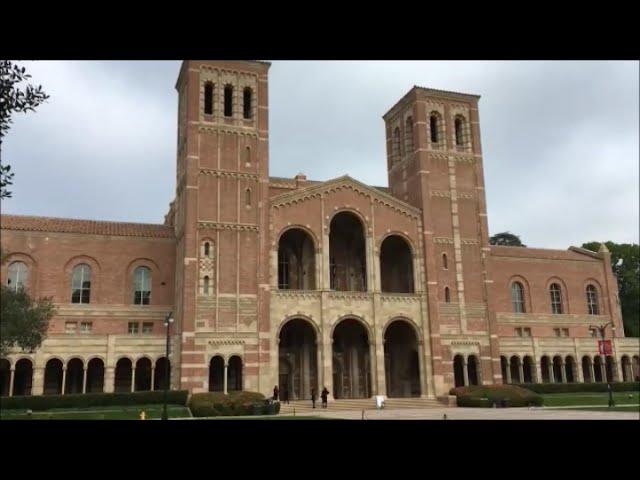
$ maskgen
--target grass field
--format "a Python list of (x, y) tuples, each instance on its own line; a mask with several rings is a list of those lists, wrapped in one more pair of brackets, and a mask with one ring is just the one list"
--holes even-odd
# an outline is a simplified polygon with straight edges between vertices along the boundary
[[(46, 411), (35, 411), (29, 416), (25, 410), (2, 410), (0, 413), (0, 419), (5, 420), (140, 420), (140, 411), (144, 411), (146, 415), (146, 419), (157, 419), (161, 418), (163, 406), (156, 404), (152, 405), (97, 407), (89, 409), (54, 409)], [(169, 418), (178, 418), (191, 417), (190, 411), (187, 407), (180, 405), (168, 405), (167, 409)]]
[[(561, 393), (557, 394), (542, 394), (545, 407), (571, 407), (590, 406), (588, 407), (599, 406), (608, 407), (609, 398), (608, 393)], [(614, 392), (613, 397), (616, 407), (633, 406), (638, 409), (637, 405), (640, 403), (640, 392)]]

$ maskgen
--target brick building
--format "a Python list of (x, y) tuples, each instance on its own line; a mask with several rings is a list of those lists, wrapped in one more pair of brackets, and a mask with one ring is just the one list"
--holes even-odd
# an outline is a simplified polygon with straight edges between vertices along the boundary
[[(438, 398), (454, 385), (511, 382), (589, 382), (638, 376), (638, 342), (624, 338), (616, 282), (605, 246), (597, 253), (574, 247), (564, 250), (489, 246), (477, 96), (414, 87), (385, 114), (389, 188), (368, 186), (348, 176), (321, 182), (308, 180), (301, 173), (292, 178), (269, 177), (268, 147), (268, 63), (241, 61), (184, 61), (176, 85), (179, 97), (176, 194), (162, 225), (2, 215), (2, 282), (13, 288), (23, 285), (33, 296), (52, 296), (58, 308), (43, 346), (35, 352), (15, 351), (0, 361), (2, 395), (95, 391), (130, 391), (162, 388), (169, 369), (172, 387), (199, 391), (251, 390), (269, 394), (277, 383), (294, 398), (309, 398), (311, 389), (326, 386), (336, 398), (366, 398), (378, 393), (394, 397)], [(612, 355), (599, 355), (591, 325), (601, 325), (611, 321)], [(165, 316), (173, 311), (170, 357), (165, 358)]]

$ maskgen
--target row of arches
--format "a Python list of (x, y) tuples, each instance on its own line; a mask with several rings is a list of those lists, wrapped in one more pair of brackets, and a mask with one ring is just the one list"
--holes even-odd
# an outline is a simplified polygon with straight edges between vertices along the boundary
[(209, 365), (209, 386), (208, 390), (211, 392), (224, 392), (225, 394), (231, 391), (239, 391), (243, 390), (243, 366), (241, 357), (235, 355), (230, 357), (227, 364), (222, 356), (218, 355), (211, 358)]
[[(530, 295), (525, 282), (521, 280), (513, 280), (510, 286), (510, 294), (513, 313), (526, 313), (532, 310)], [(548, 287), (549, 299), (549, 308), (552, 314), (558, 314), (569, 313), (568, 300), (563, 283), (552, 279), (549, 283)], [(589, 315), (600, 315), (599, 289), (592, 280), (586, 283), (584, 291), (586, 310)]]
[[(71, 273), (70, 292), (70, 302), (74, 304), (87, 304), (91, 303), (91, 297), (93, 269), (88, 263), (78, 263), (73, 268)], [(151, 300), (151, 268), (147, 266), (137, 266), (133, 271), (132, 275), (131, 292), (132, 303), (135, 305), (149, 305)], [(14, 291), (28, 288), (28, 282), (30, 273), (30, 269), (24, 261), (14, 261), (9, 264), (7, 274), (7, 286)]]
[[(44, 369), (43, 390), (44, 395), (91, 393), (101, 393), (105, 391), (105, 368), (103, 359), (95, 357), (86, 362), (79, 358), (72, 358), (65, 363), (57, 358), (48, 359)], [(114, 371), (113, 392), (122, 392), (163, 390), (169, 383), (171, 366), (169, 360), (165, 357), (161, 357), (154, 361), (147, 357), (140, 358), (134, 363), (130, 358), (124, 357), (117, 361)], [(31, 395), (33, 382), (33, 364), (30, 359), (24, 358), (17, 361), (13, 370), (7, 359), (0, 359), (0, 395), (5, 396)]]
[[(234, 87), (230, 83), (223, 86), (223, 113), (225, 117), (233, 117), (233, 103)], [(245, 87), (242, 91), (242, 98), (243, 102), (242, 107), (242, 114), (244, 119), (251, 119), (253, 115), (253, 90), (249, 87)], [(212, 115), (214, 110), (214, 82), (206, 82), (204, 86), (204, 115)]]
[[(278, 345), (278, 384), (282, 397), (292, 399), (310, 399), (312, 387), (318, 392), (326, 385), (320, 385), (319, 374), (319, 366), (318, 333), (312, 324), (304, 318), (293, 318), (285, 323), (280, 330)], [(368, 332), (362, 322), (354, 318), (342, 319), (335, 327), (332, 336), (332, 353), (331, 363), (333, 386), (333, 394), (335, 398), (369, 398), (372, 394), (372, 348)], [(384, 366), (387, 397), (419, 397), (422, 391), (419, 340), (414, 327), (407, 321), (398, 319), (391, 322), (384, 332)]]
[[(329, 282), (331, 290), (346, 291), (367, 291), (367, 269), (364, 227), (360, 219), (350, 212), (340, 212), (334, 216), (330, 224), (329, 243)], [(285, 231), (280, 237), (278, 243), (278, 289), (312, 290), (317, 288), (316, 255), (317, 247), (311, 235), (301, 228), (292, 228)], [(382, 292), (403, 293), (413, 293), (415, 289), (414, 280), (414, 258), (411, 246), (405, 238), (397, 234), (387, 235), (380, 245), (380, 268), (381, 288)]]
[(571, 355), (564, 356), (556, 355), (552, 357), (545, 355), (540, 358), (540, 379), (533, 357), (526, 355), (521, 358), (516, 355), (509, 357), (501, 356), (501, 369), (504, 383), (574, 383), (581, 380), (585, 383), (612, 382), (617, 381), (637, 381), (639, 376), (638, 355), (631, 358), (627, 355), (622, 356), (620, 360), (620, 371), (614, 357), (609, 355), (605, 357), (598, 355), (592, 357), (588, 355), (583, 356), (579, 364)]

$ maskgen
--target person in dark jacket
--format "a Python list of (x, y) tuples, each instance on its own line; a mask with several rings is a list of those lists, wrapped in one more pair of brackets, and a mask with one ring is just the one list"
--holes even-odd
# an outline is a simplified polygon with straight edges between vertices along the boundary
[(289, 404), (289, 392), (288, 387), (289, 386), (285, 385), (283, 391), (283, 403)]
[(322, 408), (327, 408), (327, 398), (330, 392), (327, 389), (325, 385), (321, 393), (322, 404)]
[(315, 405), (316, 401), (316, 391), (315, 387), (312, 387), (311, 392), (311, 397), (312, 403), (314, 410), (316, 407)]
[(277, 385), (275, 385), (273, 391), (273, 399), (274, 401), (278, 401), (279, 393), (279, 389)]

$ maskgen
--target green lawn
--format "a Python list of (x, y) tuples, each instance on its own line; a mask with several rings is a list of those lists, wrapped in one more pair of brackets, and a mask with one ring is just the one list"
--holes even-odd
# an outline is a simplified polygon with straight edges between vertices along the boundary
[(633, 406), (618, 406), (610, 408), (608, 407), (576, 407), (573, 409), (577, 410), (598, 411), (624, 412), (634, 412), (640, 414), (640, 405)]
[[(146, 419), (157, 419), (161, 418), (163, 406), (155, 404), (153, 405), (125, 406), (96, 407), (89, 409), (53, 409), (45, 411), (34, 411), (32, 415), (28, 415), (25, 410), (2, 410), (0, 413), (0, 419), (5, 420), (21, 420), (25, 419), (40, 420), (54, 419), (65, 420), (140, 420), (140, 411), (145, 411), (146, 415)], [(187, 407), (180, 405), (168, 405), (167, 409), (169, 418), (178, 418), (191, 417), (190, 411)]]
[(325, 420), (325, 418), (316, 416), (308, 416), (278, 415), (272, 416), (238, 416), (236, 417), (232, 416), (210, 417), (204, 418), (201, 420)]
[[(560, 393), (556, 394), (542, 394), (544, 407), (586, 406), (608, 406), (609, 397), (608, 393)], [(640, 402), (640, 392), (614, 392), (613, 396), (616, 406), (631, 405), (638, 405)]]

